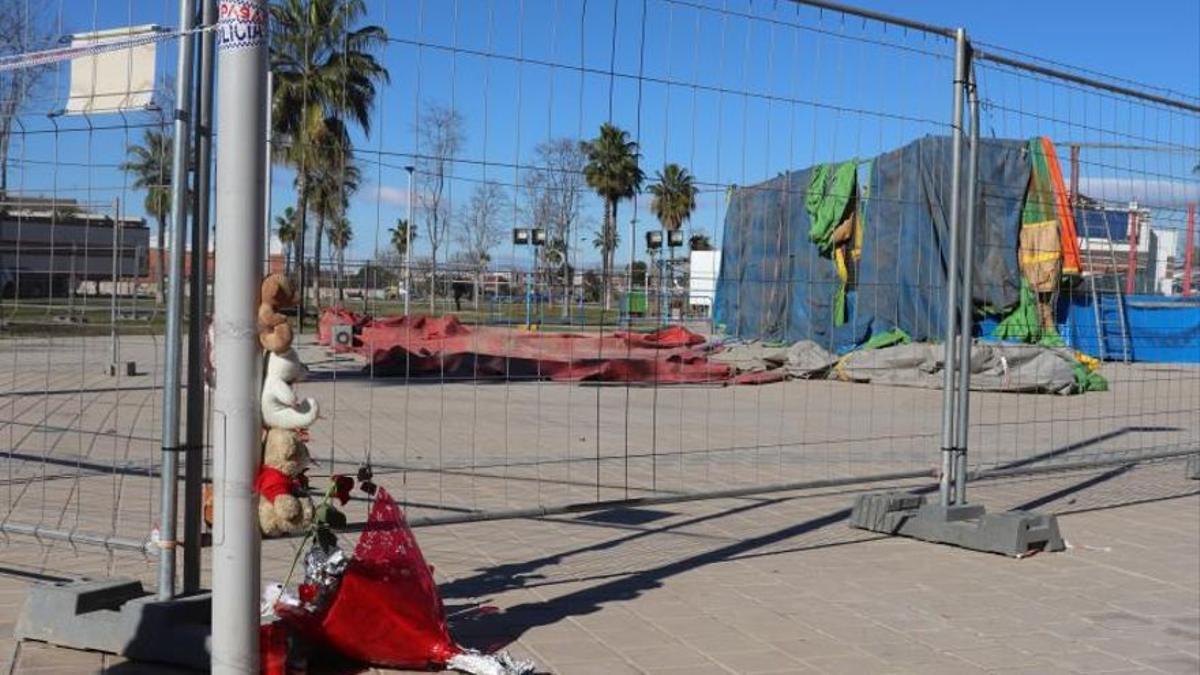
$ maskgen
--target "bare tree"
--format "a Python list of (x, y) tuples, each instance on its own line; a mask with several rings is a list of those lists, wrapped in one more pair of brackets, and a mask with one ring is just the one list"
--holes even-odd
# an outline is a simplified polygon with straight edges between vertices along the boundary
[[(51, 32), (44, 18), (44, 5), (23, 0), (0, 0), (0, 55), (7, 56), (51, 47)], [(49, 71), (48, 65), (0, 71), (0, 196), (7, 194), (8, 158), (10, 151), (13, 128), (17, 116), (40, 81)]]
[(445, 241), (452, 221), (446, 191), (454, 161), (464, 144), (463, 118), (456, 110), (437, 104), (430, 104), (422, 111), (417, 124), (419, 158), (417, 164), (421, 189), (419, 204), (424, 219), (431, 250), (431, 263), (430, 312), (435, 312), (437, 276), (437, 252)]
[(583, 172), (588, 160), (577, 139), (557, 138), (539, 144), (535, 149), (537, 167), (527, 174), (525, 187), (531, 221), (535, 227), (545, 227), (548, 231), (550, 240), (548, 250), (556, 251), (562, 256), (563, 310), (565, 316), (568, 311), (571, 267), (569, 263), (571, 244), (586, 192), (586, 185)]
[(505, 189), (496, 183), (489, 181), (477, 185), (468, 202), (461, 211), (459, 216), (460, 224), (457, 239), (464, 250), (465, 258), (472, 268), (474, 289), (474, 302), (476, 310), (478, 310), (482, 276), (490, 259), (490, 251), (503, 240), (506, 229), (502, 220), (503, 214), (508, 212), (507, 206), (509, 199)]

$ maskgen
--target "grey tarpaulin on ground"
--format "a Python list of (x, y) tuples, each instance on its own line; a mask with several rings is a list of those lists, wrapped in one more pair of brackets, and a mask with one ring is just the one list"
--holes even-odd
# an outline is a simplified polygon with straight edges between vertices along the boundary
[(725, 349), (711, 355), (710, 360), (732, 366), (739, 373), (750, 373), (785, 368), (788, 376), (801, 379), (809, 379), (823, 376), (837, 362), (839, 358), (811, 340), (803, 340), (788, 346), (771, 346), (758, 341), (728, 345)]
[[(801, 340), (789, 346), (775, 346), (756, 341), (730, 344), (712, 354), (709, 360), (730, 365), (740, 374), (784, 369), (788, 377), (800, 379), (837, 379), (845, 381), (937, 389), (942, 388), (943, 352), (941, 345), (930, 343), (903, 344), (879, 349), (858, 350), (839, 358), (811, 340)], [(971, 389), (977, 391), (1065, 394), (1077, 393), (1074, 352), (1067, 348), (1054, 348), (1037, 345), (975, 343), (971, 352)]]
[[(1076, 380), (1074, 374), (1075, 356), (1071, 349), (1031, 345), (975, 343), (971, 350), (971, 390), (1009, 392), (1067, 394), (1076, 393)], [(833, 377), (849, 381), (938, 389), (942, 387), (943, 350), (940, 345), (922, 343), (899, 345), (882, 349), (856, 351), (843, 358), (833, 370)]]

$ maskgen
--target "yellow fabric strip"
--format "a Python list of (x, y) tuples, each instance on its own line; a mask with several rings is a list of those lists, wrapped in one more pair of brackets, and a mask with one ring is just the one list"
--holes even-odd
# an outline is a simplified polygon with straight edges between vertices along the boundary
[(1060, 252), (1044, 252), (1040, 253), (1024, 253), (1020, 255), (1020, 260), (1021, 264), (1035, 264), (1045, 262), (1058, 260), (1060, 256)]

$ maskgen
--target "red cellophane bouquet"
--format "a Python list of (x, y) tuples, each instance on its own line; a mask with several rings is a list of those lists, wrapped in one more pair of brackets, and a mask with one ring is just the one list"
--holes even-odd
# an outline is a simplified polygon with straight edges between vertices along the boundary
[(514, 661), (505, 654), (490, 656), (459, 648), (450, 637), (443, 605), (433, 575), (399, 506), (385, 490), (377, 487), (367, 523), (348, 563), (340, 570), (340, 579), (318, 581), (325, 588), (315, 588), (311, 571), (299, 588), (300, 606), (276, 605), (276, 613), (299, 634), (316, 645), (348, 659), (378, 667), (421, 670), (449, 668), (482, 675), (520, 675), (533, 671), (532, 664)]

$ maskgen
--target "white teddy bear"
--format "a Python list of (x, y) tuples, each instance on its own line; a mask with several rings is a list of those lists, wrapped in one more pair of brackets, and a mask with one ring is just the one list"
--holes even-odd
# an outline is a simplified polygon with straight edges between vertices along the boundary
[(262, 390), (261, 407), (263, 424), (268, 427), (283, 429), (299, 429), (308, 427), (318, 418), (318, 404), (313, 398), (298, 400), (292, 388), (293, 383), (303, 380), (307, 374), (307, 369), (300, 361), (294, 349), (289, 349), (281, 354), (269, 353), (266, 375)]

